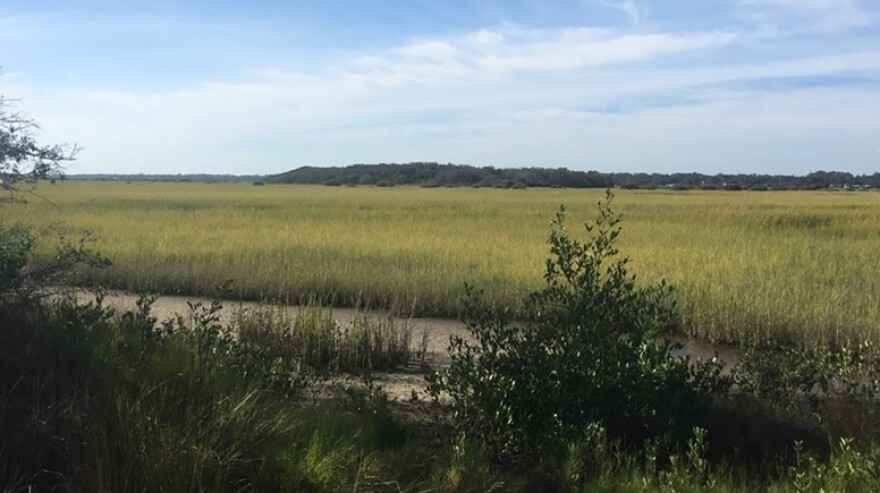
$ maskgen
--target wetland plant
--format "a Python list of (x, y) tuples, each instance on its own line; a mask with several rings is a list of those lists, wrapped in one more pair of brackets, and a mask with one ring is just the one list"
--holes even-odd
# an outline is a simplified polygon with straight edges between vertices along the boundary
[(633, 445), (660, 436), (684, 443), (694, 427), (704, 422), (714, 396), (725, 393), (731, 382), (721, 374), (721, 364), (715, 361), (694, 361), (670, 354), (677, 345), (661, 338), (675, 320), (671, 288), (664, 283), (641, 285), (629, 271), (629, 260), (617, 250), (621, 216), (611, 209), (613, 194), (609, 191), (599, 205), (595, 223), (585, 225), (586, 240), (580, 241), (571, 235), (565, 225), (565, 207), (561, 207), (552, 223), (549, 239), (550, 255), (545, 264), (544, 287), (528, 295), (524, 303), (534, 323), (522, 327), (512, 324), (508, 310), (494, 308), (482, 300), (480, 291), (468, 289), (465, 304), (465, 322), (474, 342), (454, 336), (449, 346), (451, 365), (428, 376), (429, 387), (435, 398), (447, 393), (451, 398), (455, 425), (460, 433), (485, 445), (495, 461), (516, 462), (543, 456), (580, 437), (588, 426), (598, 423), (614, 438)]

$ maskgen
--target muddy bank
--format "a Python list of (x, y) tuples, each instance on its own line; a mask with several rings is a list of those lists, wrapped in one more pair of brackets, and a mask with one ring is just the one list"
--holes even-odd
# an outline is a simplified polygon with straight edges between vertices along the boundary
[[(411, 328), (413, 344), (419, 345), (424, 337), (427, 337), (428, 363), (433, 364), (442, 364), (449, 360), (446, 356), (450, 335), (458, 335), (464, 337), (468, 335), (462, 322), (452, 319), (418, 317), (405, 319), (392, 317), (398, 324)], [(180, 316), (189, 321), (191, 316), (189, 304), (199, 303), (209, 307), (212, 301), (208, 298), (162, 295), (153, 303), (151, 312), (160, 322)], [(294, 319), (299, 311), (305, 308), (300, 306), (280, 305), (228, 300), (221, 300), (222, 308), (219, 314), (222, 322), (228, 323), (236, 311), (245, 310), (269, 309), (279, 311)], [(374, 310), (366, 313), (362, 310), (347, 308), (322, 308), (342, 327), (350, 326), (355, 318), (364, 315), (373, 320), (387, 319), (390, 315), (386, 312)], [(105, 294), (104, 305), (119, 311), (136, 309), (137, 295), (118, 291), (110, 291)], [(79, 302), (86, 302), (94, 300), (94, 294), (87, 291), (77, 291), (76, 296)]]
[[(399, 318), (395, 321), (412, 329), (413, 345), (420, 345), (424, 337), (427, 343), (426, 363), (433, 366), (447, 365), (449, 360), (447, 352), (450, 336), (456, 335), (465, 338), (470, 338), (464, 323), (455, 319), (419, 317), (405, 319)], [(420, 361), (395, 373), (377, 373), (375, 377), (392, 398), (405, 399), (411, 397), (413, 392), (424, 395), (424, 381), (419, 367)], [(673, 335), (669, 338), (684, 345), (676, 354), (698, 358), (711, 358), (717, 356), (728, 368), (732, 368), (738, 360), (738, 353), (732, 348), (710, 344)], [(152, 306), (152, 314), (161, 321), (181, 316), (185, 319), (191, 316), (189, 303), (201, 303), (208, 307), (212, 300), (205, 298), (177, 296), (160, 296)], [(283, 305), (269, 305), (260, 303), (225, 300), (220, 315), (222, 321), (229, 322), (236, 310), (251, 310), (269, 308), (283, 312), (293, 319), (303, 307)], [(138, 296), (120, 291), (111, 291), (106, 293), (104, 304), (119, 311), (135, 309)], [(340, 326), (349, 326), (357, 316), (361, 316), (365, 312), (347, 308), (325, 308)], [(87, 302), (94, 299), (94, 294), (86, 291), (76, 291), (78, 301)], [(377, 320), (389, 318), (389, 313), (380, 311), (370, 311), (366, 316)]]

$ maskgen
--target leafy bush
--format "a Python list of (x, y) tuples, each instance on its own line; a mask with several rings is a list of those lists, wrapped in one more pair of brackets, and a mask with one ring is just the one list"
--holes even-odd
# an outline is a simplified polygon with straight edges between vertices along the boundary
[(874, 400), (880, 390), (880, 349), (869, 340), (850, 346), (837, 346), (814, 348), (803, 348), (792, 346), (777, 347), (747, 348), (736, 370), (736, 381), (740, 389), (772, 402), (794, 402), (800, 396), (813, 410), (829, 398), (843, 399), (854, 402)]
[(70, 241), (62, 234), (58, 235), (59, 245), (53, 254), (38, 262), (34, 262), (33, 254), (37, 238), (27, 229), (16, 227), (4, 227), (0, 224), (0, 306), (20, 306), (32, 303), (48, 294), (47, 289), (66, 283), (76, 267), (85, 266), (101, 268), (110, 265), (109, 260), (90, 249), (91, 235), (86, 232), (75, 241)]
[(794, 491), (798, 492), (817, 491), (877, 491), (880, 486), (880, 448), (875, 444), (868, 450), (864, 452), (857, 450), (851, 438), (841, 438), (838, 442), (827, 462), (820, 461), (811, 455), (806, 453), (798, 446), (798, 457), (797, 464), (789, 469), (790, 478)]
[(587, 426), (595, 422), (607, 429), (610, 436), (638, 445), (649, 437), (662, 436), (683, 440), (704, 417), (715, 394), (726, 391), (730, 381), (721, 375), (721, 364), (714, 361), (693, 361), (670, 353), (679, 346), (661, 338), (676, 317), (667, 284), (640, 286), (628, 270), (628, 259), (621, 256), (615, 245), (620, 233), (620, 216), (610, 208), (613, 196), (609, 190), (593, 225), (586, 225), (587, 241), (581, 242), (571, 236), (565, 226), (565, 207), (561, 207), (551, 224), (550, 255), (546, 263), (545, 287), (527, 296), (525, 306), (535, 322), (520, 328), (511, 324), (508, 311), (491, 307), (482, 300), (480, 292), (469, 288), (465, 303), (465, 320), (473, 341), (453, 336), (449, 347), (451, 366), (428, 376), (429, 388), (435, 399), (445, 394), (451, 398), (456, 428), (468, 438), (481, 441), (496, 460), (513, 461), (537, 457), (579, 437)]
[(868, 340), (857, 344), (809, 348), (786, 346), (747, 348), (735, 369), (734, 376), (738, 393), (764, 403), (788, 422), (799, 421), (812, 429), (811, 434), (821, 436), (827, 441), (833, 441), (846, 437), (855, 437), (859, 447), (872, 446), (880, 436), (880, 348)]
[[(354, 405), (322, 405), (310, 408), (294, 394), (314, 380), (297, 371), (299, 362), (264, 358), (270, 348), (240, 344), (218, 317), (218, 305), (193, 306), (193, 323), (183, 326), (178, 318), (156, 330), (156, 320), (149, 312), (151, 298), (143, 298), (135, 311), (118, 314), (103, 305), (100, 295), (95, 302), (80, 306), (73, 297), (50, 299), (29, 307), (0, 307), (0, 460), (0, 491), (50, 490), (97, 491), (203, 491), (350, 491), (357, 484), (370, 491), (399, 491), (392, 474), (411, 475), (413, 454), (406, 448), (404, 431), (394, 423), (377, 390)], [(385, 447), (398, 447), (400, 453), (385, 453)]]
[[(49, 264), (32, 264), (33, 237), (25, 231), (0, 231), (0, 378), (0, 490), (134, 490), (153, 491), (200, 490), (337, 491), (340, 485), (377, 483), (391, 490), (384, 457), (377, 454), (389, 437), (402, 435), (378, 399), (364, 400), (357, 409), (322, 407), (308, 411), (294, 397), (313, 380), (312, 368), (303, 368), (305, 358), (278, 356), (273, 340), (240, 342), (232, 327), (220, 322), (220, 303), (190, 305), (191, 322), (179, 317), (159, 324), (149, 310), (155, 297), (141, 297), (134, 311), (117, 313), (104, 305), (101, 292), (92, 303), (78, 304), (74, 296), (44, 297), (48, 274), (61, 276), (78, 263), (98, 258), (82, 244), (63, 247)], [(333, 332), (342, 359), (353, 364), (369, 364), (401, 357), (395, 344), (409, 343), (409, 332), (383, 325), (378, 329), (363, 322), (344, 337)], [(328, 485), (323, 464), (346, 464)], [(328, 446), (300, 440), (319, 433), (329, 438)], [(257, 324), (260, 320), (240, 313), (237, 323)], [(314, 429), (315, 415), (323, 415), (322, 430)], [(329, 427), (345, 424), (337, 434)]]

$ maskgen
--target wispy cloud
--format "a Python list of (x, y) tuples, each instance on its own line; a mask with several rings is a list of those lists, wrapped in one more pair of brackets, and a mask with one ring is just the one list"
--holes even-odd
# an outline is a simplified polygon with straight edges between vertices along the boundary
[(627, 15), (633, 25), (638, 25), (641, 21), (642, 16), (640, 10), (633, 0), (621, 0), (615, 1), (601, 0), (599, 3), (604, 6), (618, 10)]
[(471, 78), (489, 75), (500, 76), (515, 74), (566, 72), (648, 60), (677, 53), (717, 48), (732, 43), (738, 34), (723, 31), (666, 33), (622, 34), (607, 29), (587, 28), (567, 28), (536, 30), (507, 28), (503, 29), (483, 29), (460, 37), (424, 40), (400, 47), (378, 56), (356, 60), (348, 67), (348, 76), (387, 82), (432, 82), (439, 78)]
[(771, 23), (790, 24), (798, 26), (802, 29), (818, 29), (824, 31), (832, 31), (875, 24), (877, 20), (876, 15), (871, 13), (860, 0), (739, 0), (740, 6), (748, 10), (757, 17)]
[[(644, 17), (650, 1), (571, 0), (608, 21), (605, 25), (572, 19), (564, 25), (497, 23), (465, 29), (447, 29), (435, 34), (416, 33), (387, 41), (331, 50), (318, 47), (279, 48), (277, 34), (265, 35), (272, 42), (261, 52), (261, 37), (251, 37), (256, 56), (217, 57), (210, 71), (197, 71), (192, 64), (203, 63), (202, 52), (185, 52), (193, 43), (171, 39), (190, 29), (169, 28), (155, 35), (155, 43), (137, 46), (158, 67), (175, 72), (176, 78), (153, 81), (154, 74), (142, 74), (141, 83), (107, 83), (119, 66), (93, 56), (79, 71), (79, 84), (58, 84), (56, 69), (44, 80), (19, 67), (5, 67), (21, 75), (0, 79), (0, 90), (26, 98), (27, 110), (45, 125), (47, 140), (77, 141), (86, 147), (74, 171), (152, 171), (277, 172), (304, 164), (344, 164), (352, 162), (430, 160), (499, 165), (542, 165), (600, 169), (805, 172), (818, 165), (866, 172), (876, 167), (877, 117), (880, 112), (880, 48), (847, 36), (848, 30), (869, 29), (875, 12), (856, 0), (726, 0), (727, 10), (765, 16), (765, 23), (726, 19), (697, 27), (685, 18), (674, 24), (658, 17), (669, 13), (655, 8), (649, 20)], [(244, 27), (215, 21), (196, 31), (201, 45), (214, 45), (202, 37), (221, 32), (223, 38)], [(52, 47), (80, 36), (83, 28), (69, 25), (69, 32), (55, 35)], [(816, 31), (836, 11), (835, 30)], [(9, 45), (26, 51), (32, 43), (8, 38)], [(615, 10), (624, 13), (635, 27), (621, 26)], [(128, 70), (137, 70), (139, 58), (133, 55)], [(114, 27), (112, 39), (126, 39)], [(106, 39), (96, 32), (89, 39)]]

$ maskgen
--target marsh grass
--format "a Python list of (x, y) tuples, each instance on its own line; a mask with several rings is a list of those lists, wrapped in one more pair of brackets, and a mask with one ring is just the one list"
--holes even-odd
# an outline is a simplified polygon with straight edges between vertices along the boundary
[[(416, 476), (420, 463), (408, 466), (404, 459), (420, 452), (409, 449), (407, 432), (392, 420), (384, 400), (363, 397), (360, 407), (330, 402), (311, 407), (291, 393), (277, 392), (277, 367), (248, 364), (266, 355), (241, 348), (244, 344), (230, 337), (232, 327), (216, 327), (210, 306), (195, 317), (196, 327), (164, 326), (158, 332), (144, 302), (138, 311), (116, 314), (101, 305), (100, 301), (79, 307), (70, 299), (57, 299), (36, 310), (0, 310), (0, 388), (4, 396), (0, 403), (0, 491), (57, 488), (76, 491), (179, 491), (184, 490), (237, 491), (243, 489), (305, 491), (351, 491), (352, 484), (362, 485), (353, 491), (398, 491), (400, 478)], [(316, 379), (299, 379), (300, 390)], [(263, 340), (259, 350), (266, 350), (273, 340)]]
[[(344, 398), (311, 405), (294, 394), (275, 391), (273, 367), (242, 365), (264, 353), (234, 350), (245, 343), (234, 337), (235, 327), (217, 323), (213, 306), (197, 307), (193, 318), (198, 327), (163, 324), (158, 332), (146, 298), (133, 312), (113, 313), (97, 301), (84, 306), (64, 297), (22, 310), (0, 306), (0, 480), (1, 491), (73, 491), (413, 491), (564, 491), (877, 491), (880, 449), (869, 443), (860, 446), (850, 439), (836, 440), (831, 447), (793, 446), (788, 458), (769, 454), (757, 470), (735, 454), (716, 454), (712, 451), (732, 450), (726, 438), (696, 430), (683, 448), (658, 439), (634, 451), (611, 439), (601, 426), (588, 426), (583, 435), (535, 462), (509, 470), (490, 461), (483, 444), (460, 435), (445, 448), (421, 440), (394, 417), (387, 397), (377, 388), (348, 389)], [(768, 435), (784, 439), (777, 424), (770, 423), (753, 434), (759, 447), (768, 443)], [(327, 321), (323, 310), (306, 308), (303, 332), (324, 326), (306, 320)], [(274, 335), (249, 341), (257, 350), (271, 349), (277, 339)], [(738, 422), (719, 415), (727, 426), (739, 423), (748, 431), (756, 423), (747, 417)], [(284, 324), (241, 316), (254, 327)]]
[[(589, 218), (603, 191), (551, 189), (509, 190), (390, 187), (254, 186), (234, 184), (67, 182), (40, 186), (38, 192), (50, 200), (4, 206), (6, 219), (39, 228), (62, 221), (70, 230), (89, 229), (102, 240), (95, 247), (114, 261), (112, 268), (79, 272), (78, 283), (169, 294), (210, 295), (212, 287), (230, 278), (235, 280), (231, 294), (236, 298), (298, 304), (315, 300), (326, 306), (355, 306), (362, 302), (410, 314), (456, 316), (465, 281), (484, 288), (489, 298), (516, 311), (523, 296), (541, 284), (540, 266), (546, 254), (547, 219), (564, 202), (574, 223)], [(677, 290), (682, 332), (713, 341), (764, 344), (787, 342), (808, 346), (880, 339), (880, 193), (811, 191), (785, 192), (663, 191), (618, 191), (617, 203), (628, 227), (621, 245), (644, 282), (654, 283), (665, 277)]]
[(409, 364), (424, 348), (414, 348), (411, 328), (404, 322), (391, 317), (373, 317), (366, 311), (357, 312), (350, 323), (340, 324), (333, 316), (332, 311), (313, 303), (300, 307), (294, 316), (290, 316), (286, 310), (267, 306), (249, 309), (238, 308), (233, 312), (230, 328), (242, 346), (265, 348), (267, 357), (298, 361), (304, 366), (321, 371), (356, 373), (391, 369)]
[[(880, 489), (880, 449), (873, 435), (858, 441), (838, 435), (855, 429), (876, 430), (876, 393), (859, 400), (871, 414), (842, 431), (793, 422), (788, 407), (760, 396), (780, 384), (797, 394), (800, 386), (831, 375), (833, 387), (839, 388), (837, 374), (861, 386), (860, 375), (876, 375), (878, 359), (870, 343), (815, 352), (792, 349), (787, 359), (771, 353), (750, 368), (760, 391), (728, 395), (727, 416), (719, 399), (706, 429), (694, 428), (685, 443), (661, 436), (626, 445), (593, 422), (532, 461), (513, 468), (491, 461), (486, 444), (465, 433), (449, 441), (448, 449), (420, 438), (392, 414), (389, 398), (374, 385), (345, 389), (340, 399), (311, 403), (297, 396), (327, 373), (351, 368), (356, 372), (405, 360), (411, 336), (405, 328), (384, 325), (365, 316), (344, 329), (314, 302), (291, 318), (273, 311), (239, 312), (230, 324), (221, 321), (219, 304), (190, 304), (191, 315), (159, 323), (150, 311), (150, 297), (141, 298), (135, 310), (118, 314), (104, 307), (101, 296), (82, 306), (71, 296), (21, 302), (0, 295), (0, 488), (4, 491), (415, 491), (873, 491)], [(8, 243), (1, 260), (12, 260), (8, 271), (20, 279), (32, 245)], [(732, 402), (734, 397), (757, 399)], [(814, 361), (803, 364), (801, 354)]]

